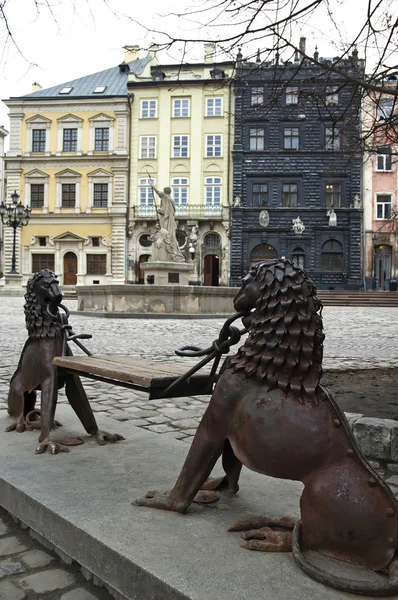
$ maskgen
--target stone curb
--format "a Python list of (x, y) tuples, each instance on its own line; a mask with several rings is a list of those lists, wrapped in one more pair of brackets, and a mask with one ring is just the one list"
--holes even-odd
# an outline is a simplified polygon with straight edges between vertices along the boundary
[(107, 312), (99, 311), (95, 312), (87, 311), (70, 311), (70, 314), (79, 316), (103, 318), (132, 319), (176, 319), (181, 320), (214, 319), (225, 319), (231, 316), (231, 312), (220, 314), (196, 314), (174, 313), (143, 313), (121, 312)]
[(382, 419), (370, 417), (364, 417), (363, 415), (354, 413), (345, 413), (357, 441), (364, 455), (373, 461), (380, 461), (380, 466), (384, 466), (392, 472), (398, 472), (398, 421), (387, 419)]

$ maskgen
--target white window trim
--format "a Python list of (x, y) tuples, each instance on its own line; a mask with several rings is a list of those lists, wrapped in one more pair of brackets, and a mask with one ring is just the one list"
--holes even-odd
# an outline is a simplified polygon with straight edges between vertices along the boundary
[[(153, 207), (153, 211), (148, 212), (140, 210), (144, 207), (149, 207), (150, 205), (148, 203), (144, 205), (141, 204), (141, 196), (140, 192), (141, 188), (149, 188), (149, 179), (152, 183), (152, 185), (156, 185), (156, 178), (151, 176), (150, 178), (146, 177), (138, 177), (138, 185), (137, 204), (138, 212), (139, 216), (154, 216), (156, 213), (155, 204), (154, 200)], [(146, 184), (139, 183), (145, 179)], [(150, 192), (147, 196), (150, 197)], [(146, 232), (141, 232), (141, 234)]]
[(32, 209), (36, 211), (41, 211), (42, 215), (48, 213), (48, 199), (49, 179), (48, 175), (37, 170), (32, 172), (25, 175), (24, 198), (24, 204), (30, 206), (31, 192), (31, 184), (44, 184), (44, 200), (42, 209)]
[[(59, 156), (63, 154), (69, 155), (73, 154), (78, 156), (82, 155), (82, 127), (83, 119), (80, 118), (73, 115), (69, 115), (66, 117), (61, 117), (58, 121), (58, 129), (57, 148), (56, 155)], [(63, 152), (63, 133), (64, 129), (70, 129), (75, 127), (77, 130), (77, 147), (76, 151), (68, 152)]]
[[(221, 214), (223, 203), (223, 186), (222, 177), (214, 176), (212, 177), (205, 177), (204, 182), (204, 202), (205, 214)], [(211, 203), (207, 203), (207, 188), (210, 188), (220, 187), (220, 204)], [(219, 182), (215, 182), (215, 179), (219, 179)], [(214, 201), (214, 192), (212, 195)], [(217, 207), (217, 211), (213, 210)]]
[[(140, 159), (149, 160), (153, 160), (157, 158), (157, 136), (155, 135), (146, 135), (144, 136), (140, 136), (139, 157)], [(150, 156), (144, 157), (142, 156), (143, 146), (143, 139), (146, 138), (149, 140), (149, 138), (154, 138), (155, 141), (154, 146), (154, 156), (152, 157), (148, 157)], [(148, 144), (148, 151), (149, 149), (149, 142)]]
[[(176, 178), (172, 178), (171, 182), (172, 196), (175, 203), (176, 208), (176, 212), (180, 215), (187, 214), (189, 202), (189, 178), (185, 177), (180, 177)], [(180, 190), (186, 187), (187, 193), (186, 203), (182, 204), (175, 202), (173, 195), (173, 191), (174, 187)], [(175, 183), (177, 182), (181, 182), (181, 180), (186, 180), (186, 183)], [(179, 209), (186, 209), (183, 211), (177, 209)]]
[[(391, 220), (388, 218), (382, 217), (384, 218), (377, 217), (377, 212), (378, 202), (377, 200), (378, 196), (386, 195), (391, 197), (391, 214), (392, 216), (393, 212), (394, 194), (390, 191), (382, 192), (384, 191), (378, 191), (375, 195), (374, 205), (375, 207), (375, 220), (380, 221), (387, 221)], [(383, 203), (379, 203), (384, 205), (386, 204), (384, 201)]]
[[(207, 96), (205, 100), (205, 116), (208, 117), (222, 118), (223, 116), (223, 97), (221, 96)], [(213, 100), (215, 101), (217, 99), (221, 100), (221, 114), (219, 115), (214, 114), (209, 116), (208, 111), (208, 102), (209, 100)], [(214, 102), (214, 106), (215, 108), (215, 104)]]
[[(66, 171), (56, 174), (56, 192), (55, 213), (60, 213), (62, 208), (62, 184), (76, 184), (76, 189), (75, 205), (74, 212), (76, 213), (80, 213), (80, 189), (81, 175), (70, 170), (66, 170)], [(69, 209), (62, 209), (65, 210), (71, 210)]]
[[(172, 136), (172, 141), (171, 158), (184, 159), (190, 158), (190, 138), (189, 134), (177, 134)], [(174, 153), (174, 148), (175, 150), (174, 142), (177, 137), (179, 138), (184, 137), (188, 138), (187, 139), (187, 147), (186, 145), (187, 151), (187, 156), (181, 156), (183, 155), (175, 156)], [(185, 146), (179, 145), (180, 150)]]
[(46, 130), (45, 150), (44, 153), (45, 156), (50, 156), (50, 135), (51, 121), (40, 116), (36, 116), (26, 121), (26, 145), (25, 156), (33, 155), (34, 156), (44, 154), (40, 152), (38, 153), (32, 152), (33, 134), (33, 129)]
[(94, 184), (99, 183), (103, 184), (108, 183), (108, 207), (107, 205), (108, 212), (111, 212), (112, 207), (113, 193), (113, 174), (104, 170), (98, 170), (87, 174), (88, 180), (88, 202), (86, 210), (86, 213), (90, 213), (94, 211), (106, 210), (104, 208), (94, 207)]
[(114, 118), (104, 114), (101, 114), (89, 119), (90, 125), (89, 138), (89, 142), (88, 155), (99, 154), (103, 154), (107, 151), (95, 151), (95, 128), (109, 128), (109, 143), (108, 154), (113, 154), (114, 146), (114, 132), (115, 120)]
[[(299, 102), (299, 87), (294, 85), (290, 86), (287, 86), (285, 90), (285, 105), (289, 106), (293, 105), (297, 105)], [(289, 100), (295, 100), (287, 102), (289, 97)]]
[[(172, 99), (172, 118), (190, 118), (191, 114), (191, 105), (190, 98), (176, 97)], [(176, 115), (175, 112), (175, 102), (178, 101), (186, 101), (188, 104), (188, 114), (187, 116), (181, 115)]]
[[(146, 119), (144, 120), (151, 119), (157, 119), (158, 117), (158, 100), (155, 98), (144, 98), (140, 100), (140, 119)], [(143, 115), (143, 102), (155, 102), (155, 116), (151, 116), (145, 117)]]
[[(376, 172), (385, 173), (389, 173), (393, 172), (393, 170), (392, 153), (390, 153), (384, 152), (386, 153), (378, 152), (376, 150), (375, 157), (375, 167), (374, 171)], [(391, 163), (391, 169), (379, 169), (378, 166), (378, 158), (383, 155), (383, 164), (386, 165), (386, 157), (390, 157)]]
[[(222, 133), (212, 133), (210, 134), (206, 134), (205, 139), (205, 152), (204, 157), (207, 158), (216, 159), (223, 158), (223, 142), (224, 142)], [(220, 136), (221, 138), (221, 145), (220, 143), (221, 152), (220, 156), (218, 156), (213, 153), (212, 155), (208, 155), (207, 153), (208, 145), (208, 137), (211, 137), (210, 136), (214, 137), (216, 136)], [(219, 146), (217, 144), (217, 146), (213, 144), (213, 149), (217, 147)]]

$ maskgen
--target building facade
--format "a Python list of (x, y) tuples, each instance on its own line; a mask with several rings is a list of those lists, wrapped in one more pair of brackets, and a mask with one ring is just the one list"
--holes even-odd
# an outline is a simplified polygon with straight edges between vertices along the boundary
[[(0, 204), (4, 201), (5, 195), (5, 188), (4, 165), (4, 157), (5, 153), (4, 148), (5, 139), (9, 132), (2, 126), (0, 126)], [(0, 222), (0, 278), (3, 278), (4, 268), (3, 228), (1, 221)]]
[[(354, 92), (354, 86), (343, 77), (330, 70), (331, 60), (321, 59), (316, 51), (314, 57), (319, 65), (314, 65), (296, 55), (294, 62), (281, 64), (276, 56), (275, 63), (247, 62), (238, 54), (235, 89), (235, 136), (233, 148), (234, 179), (233, 192), (231, 255), (231, 285), (238, 285), (251, 264), (267, 258), (285, 257), (306, 270), (319, 289), (359, 289), (362, 285), (361, 258), (361, 229), (362, 213), (360, 195), (361, 153), (359, 147), (359, 101)], [(340, 68), (355, 78), (363, 75), (363, 66), (354, 49), (353, 55), (340, 63)], [(305, 40), (301, 39), (300, 46), (305, 54)]]
[[(34, 84), (34, 93), (4, 101), (10, 109), (10, 145), (6, 158), (7, 199), (15, 189), (23, 204), (29, 205), (32, 210), (29, 225), (18, 231), (16, 262), (18, 272), (23, 275), (23, 284), (32, 273), (47, 267), (55, 270), (63, 286), (82, 284), (124, 283), (126, 279), (126, 230), (127, 226), (130, 108), (127, 93), (127, 78), (129, 72), (141, 73), (148, 59), (136, 59), (127, 46), (125, 59), (119, 66), (46, 89)], [(5, 270), (10, 269), (12, 246), (12, 230), (4, 228)]]
[(151, 60), (140, 75), (129, 74), (128, 89), (132, 103), (130, 190), (131, 206), (129, 220), (128, 256), (129, 260), (128, 280), (132, 283), (144, 283), (145, 274), (141, 267), (151, 256), (151, 235), (156, 232), (157, 219), (156, 202), (150, 186), (151, 181), (159, 189), (170, 187), (176, 210), (178, 241), (187, 263), (191, 265), (190, 282), (206, 285), (229, 285), (229, 260), (230, 204), (232, 196), (232, 165), (231, 158), (234, 112), (232, 87), (234, 63), (226, 62), (216, 63), (214, 45), (206, 43), (204, 61), (200, 63), (176, 65), (159, 65), (155, 45), (150, 51)]
[[(363, 181), (365, 236), (364, 240), (366, 260), (366, 289), (387, 290), (391, 287), (390, 280), (398, 277), (398, 239), (397, 232), (398, 224), (397, 220), (398, 212), (398, 183), (397, 160), (398, 144), (396, 124), (396, 116), (398, 112), (396, 104), (396, 98), (392, 95), (371, 92), (364, 100), (364, 127), (367, 146), (364, 156)], [(391, 87), (396, 91), (398, 76), (391, 81), (383, 82), (383, 88)]]

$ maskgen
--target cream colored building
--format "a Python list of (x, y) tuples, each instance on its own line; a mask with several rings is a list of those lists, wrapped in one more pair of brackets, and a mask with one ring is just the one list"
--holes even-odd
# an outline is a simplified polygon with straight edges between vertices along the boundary
[[(29, 225), (18, 231), (16, 265), (24, 284), (31, 274), (45, 267), (55, 269), (63, 286), (85, 284), (124, 283), (127, 275), (126, 242), (128, 195), (130, 102), (127, 92), (127, 80), (129, 73), (141, 73), (150, 58), (137, 59), (126, 46), (125, 60), (118, 66), (43, 90), (35, 83), (33, 93), (21, 97), (4, 100), (10, 111), (10, 146), (6, 156), (7, 200), (16, 189), (22, 202), (32, 208)], [(5, 228), (5, 272), (11, 267), (12, 228)]]
[(208, 285), (228, 285), (229, 275), (228, 261), (231, 205), (232, 199), (232, 165), (231, 154), (234, 121), (233, 74), (234, 62), (216, 62), (214, 45), (205, 43), (205, 57), (202, 63), (171, 65), (159, 65), (155, 45), (150, 50), (150, 59), (142, 73), (128, 75), (128, 90), (132, 98), (131, 161), (130, 193), (131, 209), (129, 224), (128, 257), (129, 261), (128, 281), (138, 283), (144, 283), (144, 271), (139, 267), (151, 257), (151, 236), (156, 230), (156, 202), (149, 184), (151, 179), (159, 190), (170, 186), (175, 205), (179, 244), (191, 268), (190, 282)]
[[(4, 192), (5, 188), (4, 171), (4, 146), (5, 138), (8, 134), (8, 131), (2, 126), (0, 126), (0, 203), (4, 202)], [(0, 277), (2, 277), (4, 269), (3, 250), (3, 228), (0, 220)]]

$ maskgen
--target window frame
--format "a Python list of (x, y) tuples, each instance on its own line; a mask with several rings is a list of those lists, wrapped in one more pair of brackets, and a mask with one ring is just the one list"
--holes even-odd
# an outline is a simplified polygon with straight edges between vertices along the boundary
[[(45, 153), (46, 149), (47, 134), (47, 130), (43, 128), (32, 128), (32, 145), (31, 152), (36, 154), (37, 153)], [(35, 149), (35, 144), (38, 144), (39, 149)], [(36, 134), (39, 139), (35, 140)]]
[[(156, 182), (155, 178), (145, 178), (138, 178), (138, 191), (137, 200), (138, 210), (139, 216), (155, 216), (156, 214), (153, 193), (150, 182), (151, 180), (154, 186)], [(142, 193), (145, 189), (145, 195)], [(141, 201), (145, 198), (145, 202)]]
[[(254, 126), (249, 128), (248, 132), (249, 150), (255, 152), (260, 152), (265, 150), (265, 127), (258, 127)], [(255, 148), (252, 147), (252, 141), (256, 142), (255, 143)], [(262, 140), (262, 147), (258, 147), (260, 145)], [(262, 135), (259, 135), (258, 132), (262, 132)], [(254, 136), (251, 132), (255, 132)]]
[[(392, 163), (392, 151), (391, 147), (386, 148), (385, 146), (380, 148), (376, 149), (375, 172), (393, 172)], [(382, 164), (382, 168), (380, 168), (379, 164)], [(384, 152), (381, 150), (385, 150)], [(387, 168), (388, 166), (389, 164), (389, 168)]]
[[(44, 269), (49, 269), (54, 271), (55, 265), (55, 253), (32, 252), (31, 257), (32, 257), (31, 262), (32, 269), (32, 273), (36, 273)], [(38, 261), (38, 268), (37, 269), (34, 267), (35, 261)]]
[(264, 106), (265, 92), (265, 87), (263, 86), (254, 86), (250, 87), (250, 97), (249, 99), (250, 107), (255, 108)]
[(177, 178), (172, 178), (171, 184), (172, 196), (176, 211), (176, 214), (181, 215), (187, 214), (188, 209), (189, 195), (189, 179), (184, 177)]
[[(140, 136), (140, 159), (144, 159), (148, 160), (157, 158), (157, 135), (147, 135), (145, 136)], [(147, 140), (147, 144), (144, 148), (144, 140)], [(154, 140), (153, 145), (151, 145), (150, 140)], [(149, 155), (153, 153), (153, 156)]]
[[(93, 182), (93, 200), (92, 207), (93, 209), (100, 208), (108, 208), (109, 196), (109, 186), (108, 182)], [(96, 199), (96, 193), (101, 197)], [(100, 186), (100, 189), (97, 187)], [(99, 201), (99, 206), (98, 204)]]
[[(299, 183), (294, 181), (286, 181), (282, 182), (281, 189), (281, 204), (282, 208), (297, 208), (299, 205), (299, 189), (300, 191)], [(296, 197), (296, 203), (294, 204), (289, 203), (285, 204), (284, 197), (285, 199), (285, 194), (294, 194)], [(283, 189), (288, 186), (291, 187), (295, 186), (296, 190), (294, 193), (291, 189), (287, 190)]]
[[(392, 216), (393, 198), (393, 194), (388, 192), (382, 193), (384, 192), (379, 192), (375, 194), (375, 220), (382, 220), (386, 221), (390, 220)], [(383, 201), (379, 201), (379, 197), (388, 197), (390, 198), (389, 202)], [(379, 207), (382, 208), (381, 212), (383, 216), (378, 216), (379, 211)], [(389, 211), (386, 211), (386, 207), (390, 206), (389, 207)], [(386, 212), (390, 212), (388, 216), (386, 216)]]
[[(265, 208), (269, 206), (269, 202), (270, 186), (269, 182), (251, 182), (251, 193), (250, 198), (251, 206), (257, 208)], [(264, 200), (260, 202), (262, 196), (265, 196), (265, 203)], [(259, 202), (255, 202), (255, 198), (259, 198)], [(258, 191), (253, 188), (258, 187), (260, 188)], [(266, 188), (266, 190), (261, 189), (262, 188)]]
[[(392, 115), (394, 111), (396, 104), (393, 98), (383, 97), (385, 98), (379, 98), (377, 102), (376, 109), (376, 121), (378, 122), (384, 120), (388, 120)], [(388, 106), (388, 109), (385, 108)]]
[[(207, 96), (205, 102), (205, 116), (208, 117), (222, 117), (223, 115), (223, 97), (221, 96)], [(219, 110), (216, 104), (217, 101), (220, 101), (220, 105)], [(209, 106), (213, 101), (213, 107), (210, 112), (210, 106)]]
[[(223, 158), (223, 134), (217, 133), (213, 133), (211, 134), (206, 134), (205, 139), (205, 158)], [(216, 143), (216, 138), (220, 138), (220, 144)], [(210, 143), (210, 138), (214, 138), (212, 143)], [(220, 152), (221, 153), (217, 154), (218, 147)], [(212, 149), (210, 153), (209, 152), (210, 149)]]
[[(343, 188), (343, 184), (337, 181), (335, 182), (331, 181), (329, 182), (325, 182), (325, 206), (327, 209), (332, 208), (342, 208)], [(339, 192), (332, 190), (328, 190), (328, 187), (336, 187), (340, 187)], [(334, 202), (335, 198), (336, 194), (339, 201), (337, 205)], [(332, 203), (329, 203), (328, 198), (332, 197)]]
[[(96, 126), (94, 128), (94, 152), (109, 152), (110, 132), (110, 127)], [(102, 135), (97, 137), (97, 132), (101, 131)], [(98, 143), (101, 147), (97, 147), (97, 143)], [(105, 131), (108, 133), (104, 136)]]
[[(73, 152), (73, 153), (77, 152), (78, 144), (78, 128), (76, 127), (63, 127), (62, 130), (62, 152)], [(75, 135), (71, 134), (71, 138), (70, 140), (66, 140), (64, 135), (68, 132), (75, 132)], [(70, 145), (70, 149), (66, 149), (65, 146), (68, 141)]]
[[(154, 98), (150, 98), (146, 99), (141, 99), (140, 102), (140, 119), (157, 119), (158, 107), (158, 100)], [(145, 111), (144, 107), (144, 103), (148, 104), (146, 111)], [(152, 110), (151, 105), (152, 103), (154, 106), (154, 110)], [(148, 112), (145, 116), (144, 112)], [(155, 114), (151, 114), (152, 111)]]
[[(190, 98), (174, 97), (172, 99), (172, 118), (190, 118)], [(186, 102), (187, 104), (187, 114), (182, 114), (184, 111), (183, 103)], [(176, 105), (177, 101), (181, 103), (179, 112), (176, 109)], [(175, 113), (180, 112), (180, 115)]]
[[(205, 215), (220, 215), (222, 211), (222, 177), (205, 177), (204, 188), (204, 195)], [(212, 202), (207, 202), (209, 198)]]
[(106, 275), (107, 269), (107, 253), (86, 253), (86, 275)]
[[(43, 209), (45, 204), (45, 183), (30, 183), (30, 197), (29, 204), (32, 209)], [(34, 197), (37, 193), (37, 200), (42, 201), (37, 205), (33, 205)], [(35, 188), (41, 188), (39, 190)]]
[[(189, 134), (178, 134), (172, 136), (172, 158), (189, 158), (189, 149), (190, 151), (189, 142)], [(186, 144), (183, 143), (183, 138), (186, 138)], [(177, 140), (181, 143), (176, 144)], [(187, 152), (184, 154), (184, 150)]]
[[(77, 192), (76, 188), (77, 184), (74, 182), (61, 182), (61, 208), (65, 208), (69, 209), (71, 208), (76, 209), (76, 202)], [(70, 189), (66, 190), (67, 186)]]
[(337, 152), (341, 150), (342, 142), (342, 136), (341, 127), (334, 125), (329, 125), (325, 124), (324, 129), (324, 150), (330, 152)]
[[(320, 255), (320, 268), (322, 272), (339, 273), (344, 272), (344, 247), (342, 242), (337, 239), (333, 238), (325, 241), (322, 245)], [(330, 258), (338, 255), (341, 262), (339, 266), (342, 268), (336, 269), (325, 269), (323, 263), (326, 257)], [(333, 247), (328, 247), (328, 245), (333, 246), (333, 242), (339, 244), (339, 248), (333, 250)]]
[(299, 104), (299, 86), (290, 85), (285, 87), (285, 104), (286, 106), (297, 105)]
[[(283, 134), (283, 150), (289, 152), (296, 152), (300, 151), (300, 134), (301, 134), (299, 126), (294, 125), (294, 126), (283, 127), (282, 136)], [(297, 147), (294, 147), (294, 141), (298, 142), (297, 143)], [(287, 146), (287, 142), (289, 142), (291, 146)], [(290, 135), (286, 132), (291, 131)], [(293, 135), (293, 131), (298, 133), (294, 134)]]

